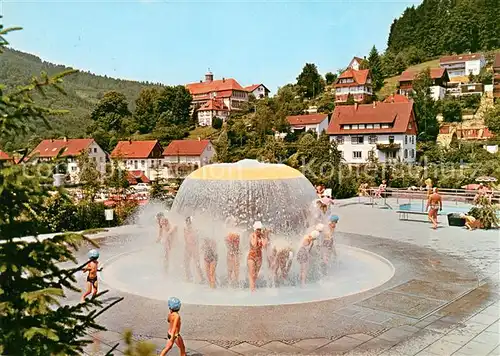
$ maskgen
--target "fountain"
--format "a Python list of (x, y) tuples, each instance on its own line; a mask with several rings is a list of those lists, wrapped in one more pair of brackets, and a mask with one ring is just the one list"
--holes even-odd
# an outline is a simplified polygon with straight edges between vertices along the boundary
[[(148, 227), (147, 233), (143, 234), (140, 245), (108, 260), (101, 276), (104, 282), (122, 291), (165, 301), (174, 289), (175, 295), (188, 304), (211, 305), (274, 305), (299, 303), (338, 298), (374, 288), (384, 283), (394, 275), (394, 268), (387, 260), (368, 251), (338, 244), (336, 261), (330, 265), (326, 275), (312, 261), (307, 286), (298, 286), (299, 265), (294, 255), (289, 281), (277, 287), (272, 284), (272, 274), (264, 257), (256, 292), (251, 293), (248, 288), (247, 257), (250, 235), (254, 221), (261, 221), (264, 227), (271, 231), (271, 243), (278, 245), (289, 245), (296, 253), (304, 234), (314, 229), (315, 222), (311, 217), (312, 202), (317, 198), (314, 188), (301, 172), (283, 164), (268, 164), (249, 159), (230, 164), (216, 164), (205, 166), (195, 171), (186, 178), (180, 188), (168, 216), (169, 221), (178, 227), (177, 233), (173, 241), (167, 269), (164, 264), (163, 246), (153, 242), (158, 234), (153, 211), (146, 210), (141, 218)], [(186, 281), (184, 262), (185, 251), (184, 232), (186, 217), (190, 217), (198, 238), (214, 240), (218, 261), (216, 269), (217, 289), (212, 289), (205, 283)], [(240, 273), (237, 287), (228, 282), (225, 238), (230, 231), (225, 222), (228, 217), (233, 217), (237, 224), (236, 231), (240, 236)], [(194, 264), (191, 273), (196, 276)], [(200, 259), (203, 268), (203, 253)]]

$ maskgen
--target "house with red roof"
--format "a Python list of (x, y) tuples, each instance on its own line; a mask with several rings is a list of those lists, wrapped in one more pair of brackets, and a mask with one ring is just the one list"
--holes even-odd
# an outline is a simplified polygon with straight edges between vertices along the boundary
[(82, 153), (87, 152), (90, 159), (94, 161), (97, 169), (103, 175), (106, 171), (106, 166), (107, 154), (98, 144), (95, 140), (90, 138), (86, 139), (49, 139), (41, 141), (39, 144), (28, 156), (34, 164), (45, 162), (53, 161), (58, 155), (66, 160), (67, 164), (67, 179), (72, 183), (78, 183), (80, 170), (78, 163), (78, 158)]
[(373, 94), (372, 87), (372, 81), (371, 74), (369, 69), (359, 69), (362, 61), (362, 59), (358, 57), (354, 57), (351, 61), (348, 67), (337, 79), (334, 85), (335, 89), (335, 102), (337, 103), (346, 102), (349, 95), (352, 95), (355, 102), (361, 103), (371, 98)]
[(263, 84), (253, 84), (244, 88), (249, 94), (253, 94), (257, 99), (261, 99), (269, 96), (270, 90)]
[(470, 54), (465, 54), (444, 56), (440, 58), (439, 62), (440, 68), (447, 69), (448, 74), (451, 82), (462, 81), (472, 73), (474, 75), (478, 75), (483, 67), (487, 64), (486, 63), (484, 55), (480, 53), (468, 53)]
[(217, 117), (225, 121), (229, 115), (229, 108), (225, 105), (223, 101), (218, 99), (210, 99), (197, 110), (197, 114), (198, 124), (201, 126), (212, 126), (212, 120)]
[(237, 110), (242, 107), (243, 104), (248, 101), (248, 93), (234, 78), (223, 78), (219, 80), (215, 80), (212, 72), (205, 73), (205, 80), (197, 83), (191, 83), (186, 85), (193, 98), (193, 105), (196, 109), (207, 103), (211, 99), (221, 100), (229, 110)]
[(195, 170), (212, 162), (216, 153), (212, 143), (208, 140), (203, 140), (199, 139), (195, 140), (191, 139), (192, 140), (175, 140), (171, 142), (163, 152), (165, 170), (164, 172), (164, 176), (170, 178), (181, 178), (185, 177)]
[(413, 100), (406, 102), (375, 102), (371, 104), (337, 105), (334, 110), (327, 131), (331, 141), (335, 140), (344, 160), (350, 164), (364, 164), (371, 157), (377, 158), (379, 162), (387, 162), (397, 160), (412, 163), (416, 161), (416, 146), (417, 128), (413, 106)]
[(163, 164), (163, 149), (158, 140), (152, 140), (138, 141), (128, 140), (119, 142), (111, 153), (111, 158), (119, 162), (120, 166), (124, 169), (130, 172), (141, 172), (141, 175), (145, 175), (149, 179), (153, 180), (162, 174)]
[[(447, 85), (450, 80), (446, 69), (442, 68), (431, 68), (430, 71), (430, 75), (432, 82), (432, 86), (430, 87), (431, 95), (434, 100), (438, 100), (443, 98), (446, 94), (447, 89)], [(420, 72), (417, 71), (407, 70), (402, 73), (399, 78), (399, 93), (403, 95), (409, 96), (413, 91), (413, 82)]]
[(321, 114), (315, 113), (313, 114), (303, 115), (289, 116), (286, 118), (291, 127), (291, 131), (296, 132), (306, 132), (311, 131), (319, 135), (328, 128), (328, 114)]

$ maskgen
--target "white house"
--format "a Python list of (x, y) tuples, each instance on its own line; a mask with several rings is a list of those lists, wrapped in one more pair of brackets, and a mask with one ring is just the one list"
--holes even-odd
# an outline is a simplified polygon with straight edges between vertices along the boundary
[(119, 141), (117, 145), (111, 154), (111, 158), (116, 159), (122, 168), (139, 176), (145, 175), (149, 179), (153, 180), (157, 178), (157, 175), (161, 175), (162, 171), (163, 149), (157, 140), (141, 141), (135, 141), (130, 140), (126, 141)]
[(255, 98), (259, 99), (264, 98), (269, 96), (270, 90), (262, 84), (253, 84), (244, 88), (247, 92), (252, 93), (255, 97)]
[[(442, 68), (431, 68), (430, 71), (430, 75), (432, 82), (430, 89), (430, 93), (432, 98), (437, 101), (444, 98), (446, 94), (447, 90), (447, 86), (449, 81), (450, 80), (446, 69)], [(419, 72), (407, 70), (400, 75), (399, 80), (399, 93), (403, 95), (409, 96), (413, 91), (413, 82), (417, 76)]]
[(171, 178), (181, 178), (186, 176), (193, 171), (205, 165), (212, 163), (214, 157), (216, 152), (213, 146), (209, 140), (173, 140), (163, 152), (164, 162), (164, 177)]
[(360, 66), (363, 60), (363, 58), (357, 57), (353, 57), (353, 58), (347, 67), (353, 69), (357, 71), (360, 69)]
[(204, 105), (200, 107), (197, 111), (198, 124), (201, 126), (212, 126), (212, 120), (217, 117), (225, 121), (229, 115), (229, 110), (222, 100), (211, 99), (204, 104)]
[(313, 131), (319, 136), (322, 132), (327, 130), (328, 126), (328, 114), (309, 114), (307, 115), (288, 116), (287, 119), (290, 125), (293, 132), (302, 132)]
[(94, 139), (51, 139), (43, 140), (29, 155), (35, 163), (52, 161), (59, 153), (60, 156), (65, 158), (67, 166), (67, 177), (71, 183), (78, 183), (80, 170), (78, 163), (78, 156), (86, 151), (90, 159), (93, 160), (98, 171), (103, 175), (106, 171), (106, 159), (107, 155)]
[(378, 102), (363, 105), (357, 104), (346, 106), (336, 106), (327, 131), (331, 140), (335, 140), (344, 160), (350, 164), (361, 164), (366, 163), (369, 157), (373, 155), (380, 162), (387, 162), (397, 160), (412, 163), (416, 161), (416, 143), (417, 129), (413, 107), (413, 100), (406, 102)]
[(484, 55), (480, 53), (475, 53), (473, 54), (468, 54), (445, 56), (440, 58), (440, 67), (447, 69), (449, 77), (451, 81), (458, 81), (465, 80), (467, 76), (471, 73), (474, 75), (478, 75), (486, 63)]

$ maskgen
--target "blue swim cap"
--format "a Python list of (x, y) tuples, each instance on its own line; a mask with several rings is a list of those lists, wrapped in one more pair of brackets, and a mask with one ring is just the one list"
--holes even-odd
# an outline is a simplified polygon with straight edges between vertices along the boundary
[(92, 260), (97, 260), (99, 257), (99, 252), (97, 250), (93, 249), (88, 252), (88, 258)]
[(170, 297), (168, 301), (168, 306), (170, 310), (175, 311), (179, 311), (181, 307), (181, 302), (178, 298), (174, 297)]
[(331, 223), (332, 222), (336, 222), (335, 223), (339, 221), (339, 217), (336, 215), (331, 215), (329, 219)]

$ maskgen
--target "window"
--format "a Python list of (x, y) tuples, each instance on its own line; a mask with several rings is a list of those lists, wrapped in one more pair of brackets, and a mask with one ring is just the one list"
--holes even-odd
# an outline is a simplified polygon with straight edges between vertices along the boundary
[(97, 153), (97, 148), (94, 148), (93, 151), (95, 153)]
[(103, 162), (104, 160), (104, 158), (102, 157), (100, 157), (100, 162)]
[(144, 167), (145, 163), (145, 161), (143, 160), (141, 160), (141, 167)]
[(350, 129), (350, 125), (345, 125), (342, 127), (346, 130), (349, 130)]
[(355, 145), (358, 144), (363, 144), (364, 142), (364, 137), (362, 136), (352, 136), (351, 139), (351, 144)]
[(74, 166), (71, 168), (72, 172), (74, 172), (78, 169), (76, 168), (78, 167)]
[(408, 125), (408, 129), (411, 129), (412, 127), (411, 121)]
[(357, 125), (352, 125), (352, 129), (354, 129), (354, 130), (359, 128), (360, 127), (356, 124)]
[(374, 129), (373, 124), (367, 124), (366, 127), (368, 129), (373, 129), (373, 127)]
[(389, 138), (389, 144), (393, 144), (394, 142), (394, 136), (389, 136), (388, 140)]
[(380, 129), (380, 124), (374, 124), (373, 127), (375, 129)]
[(360, 151), (353, 151), (353, 159), (361, 159), (362, 157), (362, 152)]
[(386, 158), (388, 159), (392, 159), (396, 158), (396, 152), (392, 151), (388, 151), (387, 153), (386, 151)]
[(375, 135), (370, 135), (369, 138), (369, 143), (372, 144), (376, 144), (378, 140), (378, 137)]
[(414, 158), (415, 153), (413, 148), (412, 150), (411, 148), (410, 153), (410, 158)]
[(405, 144), (408, 144), (408, 136), (405, 135)]
[(137, 169), (138, 167), (138, 161), (136, 160), (134, 160), (134, 169)]
[(381, 127), (384, 128), (389, 128), (390, 127), (389, 124), (382, 124)]
[(337, 144), (343, 144), (344, 142), (344, 137), (342, 136), (337, 136), (336, 139)]
[(365, 125), (364, 124), (360, 124), (359, 127), (359, 129), (365, 129)]
[(406, 148), (404, 151), (404, 157), (405, 159), (408, 158), (408, 151)]

